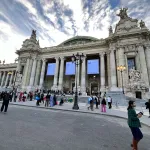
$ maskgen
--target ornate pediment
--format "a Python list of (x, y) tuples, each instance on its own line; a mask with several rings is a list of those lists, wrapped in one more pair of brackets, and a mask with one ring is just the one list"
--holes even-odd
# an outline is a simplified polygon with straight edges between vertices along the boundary
[(65, 41), (59, 45), (57, 46), (65, 46), (76, 45), (89, 43), (98, 41), (98, 39), (92, 37), (84, 36), (78, 36), (74, 37)]

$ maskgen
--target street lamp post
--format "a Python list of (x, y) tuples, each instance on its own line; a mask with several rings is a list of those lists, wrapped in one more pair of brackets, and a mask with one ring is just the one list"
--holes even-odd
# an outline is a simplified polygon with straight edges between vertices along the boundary
[(77, 81), (78, 73), (77, 75), (78, 71), (78, 66), (83, 62), (84, 56), (82, 52), (81, 56), (78, 52), (75, 56), (73, 53), (72, 59), (72, 63), (75, 63), (75, 69), (76, 67), (75, 72), (75, 76), (76, 80), (75, 83), (76, 81), (75, 95), (74, 104), (72, 109), (78, 110), (79, 109), (78, 102), (78, 91), (77, 86), (78, 88)]
[(121, 72), (122, 85), (122, 90), (123, 94), (125, 94), (124, 91), (123, 78), (123, 72), (126, 68), (127, 67), (120, 65), (122, 66), (118, 66), (117, 69), (117, 70)]

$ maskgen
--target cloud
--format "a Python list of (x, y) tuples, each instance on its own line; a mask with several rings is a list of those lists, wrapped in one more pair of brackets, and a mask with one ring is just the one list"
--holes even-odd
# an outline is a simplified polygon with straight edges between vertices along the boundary
[[(119, 21), (119, 17), (116, 14), (122, 6), (130, 8), (128, 10), (129, 16), (136, 18), (140, 20), (143, 19), (146, 23), (146, 24), (150, 29), (150, 11), (150, 0), (88, 0), (75, 0), (75, 2), (71, 0), (0, 0), (0, 55), (0, 60), (5, 58), (7, 62), (13, 62), (16, 56), (14, 52), (21, 47), (22, 43), (25, 39), (30, 37), (32, 29), (37, 30), (37, 37), (40, 41), (41, 47), (48, 47), (56, 45), (76, 35), (80, 35), (91, 36), (98, 38), (106, 38), (108, 35), (108, 29), (111, 24), (115, 30), (115, 24)], [(12, 54), (9, 57), (8, 53)]]
[(130, 0), (120, 0), (120, 3), (122, 7), (124, 7), (128, 6), (128, 4)]

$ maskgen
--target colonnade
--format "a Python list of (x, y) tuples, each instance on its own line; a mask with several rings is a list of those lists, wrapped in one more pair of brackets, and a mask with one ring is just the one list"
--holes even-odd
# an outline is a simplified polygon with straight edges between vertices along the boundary
[(0, 87), (12, 87), (12, 86), (14, 82), (15, 75), (16, 71), (14, 70), (10, 70), (8, 71), (0, 71)]
[[(109, 51), (105, 52), (99, 52), (100, 64), (100, 86), (99, 88), (102, 92), (106, 87), (105, 82), (106, 84), (105, 65), (107, 64), (107, 73), (108, 85), (107, 85), (110, 89), (112, 91), (116, 91), (118, 87), (122, 87), (121, 82), (120, 72), (117, 72), (117, 66), (121, 65), (125, 65), (127, 68), (127, 58), (125, 54), (125, 49), (124, 47), (121, 47), (117, 48), (110, 48)], [(37, 88), (42, 89), (44, 85), (44, 81), (46, 69), (46, 66), (47, 58), (40, 59), (36, 57), (29, 58), (28, 57), (25, 65), (24, 63), (24, 68), (22, 82), (22, 88), (23, 90), (28, 89), (32, 89), (30, 90)], [(148, 87), (150, 84), (150, 46), (148, 45), (147, 45), (144, 50), (144, 46), (138, 45), (136, 49), (138, 51), (138, 55), (140, 63), (142, 67), (139, 68), (141, 68), (142, 78)], [(67, 56), (62, 56), (58, 57), (55, 57), (56, 66), (54, 75), (53, 86), (50, 88), (53, 90), (61, 90), (63, 89), (64, 79), (65, 60)], [(86, 74), (87, 56), (88, 55), (84, 54), (85, 56), (82, 61), (82, 62), (78, 68), (77, 81), (78, 86), (80, 86), (80, 90), (82, 93), (86, 93)], [(3, 87), (10, 86), (13, 84), (15, 73), (15, 71), (8, 70), (10, 71), (0, 71), (0, 86)], [(128, 82), (128, 74), (127, 70), (123, 73), (123, 77), (124, 85)], [(22, 64), (19, 60), (17, 67), (17, 70), (20, 70)], [(106, 54), (107, 58), (107, 62), (106, 64), (104, 59)], [(81, 83), (79, 80), (81, 77)], [(11, 72), (11, 74), (8, 73)]]
[[(33, 58), (28, 58), (25, 65), (24, 70), (22, 82), (22, 89), (26, 89), (28, 87), (29, 90), (31, 90), (36, 87), (37, 88), (42, 89), (44, 85), (44, 80), (46, 69), (46, 65), (47, 59), (44, 59), (40, 60), (35, 57)], [(107, 62), (108, 68), (107, 66), (108, 71), (107, 71), (109, 78), (107, 79), (111, 81), (108, 82), (111, 84), (112, 90), (117, 87), (116, 67), (115, 60), (114, 50), (111, 50), (110, 53), (107, 53), (103, 52), (99, 53), (100, 61), (100, 80), (99, 78), (100, 84), (100, 89), (102, 92), (105, 88), (106, 87), (105, 83), (105, 64), (106, 64), (104, 59), (105, 53), (107, 56), (107, 60), (109, 60), (110, 63), (111, 61), (111, 65)], [(65, 57), (63, 56), (59, 57), (55, 57), (56, 65), (54, 76), (53, 85), (51, 88), (53, 90), (63, 90), (64, 72), (65, 66), (64, 68), (65, 61)], [(87, 60), (86, 54), (82, 62), (78, 68), (77, 81), (78, 86), (80, 86), (80, 90), (82, 93), (86, 93), (86, 58)], [(81, 76), (81, 83), (79, 80)], [(80, 66), (81, 68), (81, 73), (80, 70)]]

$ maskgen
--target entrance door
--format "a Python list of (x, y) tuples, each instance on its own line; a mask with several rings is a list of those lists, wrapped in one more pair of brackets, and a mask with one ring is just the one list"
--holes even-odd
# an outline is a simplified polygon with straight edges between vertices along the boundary
[(91, 95), (97, 95), (98, 93), (98, 83), (91, 83)]
[(142, 93), (140, 91), (136, 91), (136, 98), (142, 99)]

